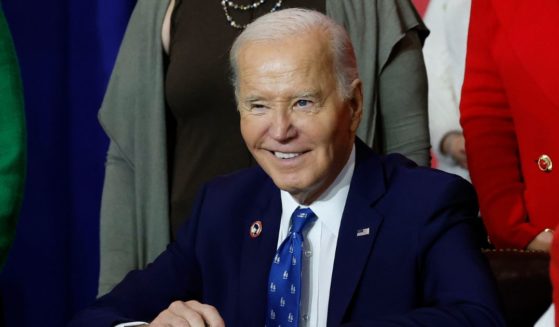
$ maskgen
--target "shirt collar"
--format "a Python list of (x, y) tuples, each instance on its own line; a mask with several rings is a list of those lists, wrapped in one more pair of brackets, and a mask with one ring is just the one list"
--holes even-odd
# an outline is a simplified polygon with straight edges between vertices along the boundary
[[(324, 193), (316, 200), (308, 206), (316, 215), (319, 221), (327, 227), (332, 234), (338, 236), (341, 219), (345, 206), (355, 166), (355, 145), (353, 145), (351, 153), (347, 162), (339, 174), (334, 181)], [(288, 192), (281, 190), (282, 212), (291, 214), (298, 206), (305, 207), (299, 204)]]

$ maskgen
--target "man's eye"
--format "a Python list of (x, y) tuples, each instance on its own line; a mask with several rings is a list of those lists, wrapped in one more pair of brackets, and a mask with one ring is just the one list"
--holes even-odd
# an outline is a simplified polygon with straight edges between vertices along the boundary
[(313, 104), (313, 102), (309, 100), (300, 99), (302, 100), (297, 100), (294, 107), (302, 109), (306, 109), (310, 108)]
[(253, 103), (254, 104), (250, 104), (249, 111), (254, 114), (262, 114), (266, 112), (268, 108), (265, 105)]

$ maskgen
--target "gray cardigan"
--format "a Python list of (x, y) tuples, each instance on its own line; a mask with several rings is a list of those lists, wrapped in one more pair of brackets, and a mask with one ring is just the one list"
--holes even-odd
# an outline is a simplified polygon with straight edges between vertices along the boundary
[[(169, 0), (139, 0), (129, 22), (99, 115), (100, 122), (110, 139), (101, 208), (100, 263), (99, 295), (104, 294), (114, 287), (130, 270), (142, 268), (157, 257), (170, 241), (166, 132), (165, 126), (163, 53), (161, 43), (161, 27)], [(428, 33), (409, 0), (326, 0), (326, 13), (345, 26), (353, 40), (364, 92), (364, 113), (357, 135), (380, 153), (400, 152), (421, 165), (429, 165), (429, 139), (427, 109), (427, 83), (421, 49), (423, 41)]]

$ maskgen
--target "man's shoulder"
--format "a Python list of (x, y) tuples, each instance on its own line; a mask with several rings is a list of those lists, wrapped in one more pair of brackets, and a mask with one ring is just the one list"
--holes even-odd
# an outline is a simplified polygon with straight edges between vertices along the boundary
[(475, 191), (469, 182), (458, 176), (427, 167), (420, 167), (411, 161), (400, 155), (391, 154), (380, 158), (384, 172), (384, 193), (375, 204), (375, 209), (383, 218), (384, 233), (398, 235), (413, 239), (418, 235), (422, 235), (422, 246), (426, 246), (443, 232), (459, 223), (472, 223), (478, 212), (478, 207)]
[(442, 171), (434, 168), (419, 166), (411, 160), (400, 154), (390, 154), (380, 158), (383, 166), (386, 179), (389, 182), (404, 182), (408, 184), (412, 184), (423, 187), (435, 186), (441, 184), (455, 183), (465, 187), (471, 187), (471, 184), (460, 176)]
[(419, 166), (413, 161), (400, 154), (395, 153), (384, 155), (376, 154), (367, 146), (359, 140), (356, 142), (357, 148), (356, 165), (356, 169), (354, 173), (354, 183), (359, 191), (365, 191), (372, 188), (379, 192), (387, 194), (393, 193), (409, 195), (416, 194), (423, 197), (438, 193), (450, 188), (457, 188), (475, 196), (473, 189), (470, 183), (459, 176), (428, 167)]
[(445, 172), (432, 168), (418, 166), (412, 161), (399, 154), (391, 154), (381, 157), (387, 194), (391, 194), (394, 196), (403, 196), (413, 202), (415, 198), (424, 205), (441, 203), (443, 201), (453, 200), (453, 198), (466, 200), (477, 206), (476, 194), (472, 185), (466, 180), (459, 176)]

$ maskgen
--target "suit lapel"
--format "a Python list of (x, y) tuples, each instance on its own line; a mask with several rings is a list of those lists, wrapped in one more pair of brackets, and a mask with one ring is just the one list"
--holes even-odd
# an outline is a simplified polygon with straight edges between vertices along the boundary
[(338, 326), (342, 321), (345, 312), (355, 291), (366, 264), (383, 218), (375, 211), (374, 204), (385, 192), (383, 172), (379, 157), (373, 155), (371, 150), (359, 141), (356, 141), (357, 151), (356, 164), (339, 232), (331, 285), (328, 315), (328, 326)]
[[(371, 150), (359, 140), (356, 140), (356, 164), (341, 223), (338, 239), (331, 286), (328, 319), (328, 326), (339, 325), (348, 306), (362, 274), (383, 218), (374, 210), (374, 204), (385, 192), (383, 172), (379, 157), (372, 154)], [(282, 210), (279, 189), (270, 181), (254, 201), (255, 207), (245, 213), (244, 223), (247, 232), (243, 236), (240, 260), (239, 325), (248, 326), (264, 326), (267, 301), (267, 286), (269, 269), (276, 249)], [(250, 226), (257, 220), (262, 221), (262, 232), (259, 237), (253, 238), (249, 235)], [(368, 227), (368, 235), (357, 236), (358, 231), (362, 229), (361, 234), (365, 234)]]
[[(263, 326), (265, 322), (265, 317), (267, 298), (267, 287), (269, 270), (276, 248), (282, 209), (279, 190), (270, 180), (264, 191), (257, 195), (254, 202), (255, 208), (248, 211), (244, 221), (246, 232), (243, 239), (240, 262), (240, 279), (239, 310), (241, 326)], [(252, 238), (249, 233), (251, 225), (258, 220), (262, 222), (262, 232), (258, 237)]]
[(507, 37), (514, 52), (524, 67), (533, 78), (535, 82), (555, 105), (559, 108), (559, 92), (557, 92), (557, 76), (559, 76), (559, 66), (557, 62), (559, 58), (559, 48), (556, 44), (559, 37), (558, 19), (559, 13), (559, 0), (540, 0), (536, 1), (526, 0), (508, 0), (506, 1), (492, 1), (500, 21), (506, 29)]

